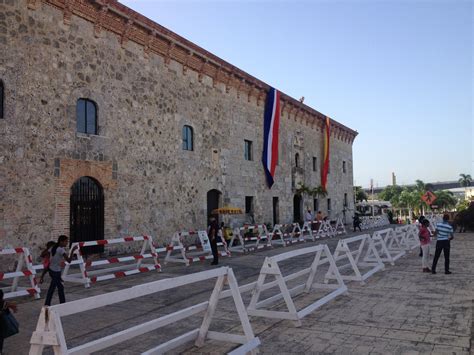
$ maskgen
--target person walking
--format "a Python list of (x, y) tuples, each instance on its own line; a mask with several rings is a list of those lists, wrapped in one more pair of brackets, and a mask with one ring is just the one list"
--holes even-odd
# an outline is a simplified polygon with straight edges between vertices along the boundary
[(218, 255), (217, 242), (219, 226), (217, 221), (215, 217), (211, 216), (209, 220), (210, 222), (208, 235), (213, 256), (213, 260), (211, 264), (212, 265), (218, 265)]
[[(65, 298), (64, 287), (62, 283), (61, 274), (61, 265), (63, 261), (71, 262), (72, 257), (68, 257), (65, 249), (68, 244), (68, 237), (64, 235), (59, 235), (58, 240), (50, 250), (49, 274), (51, 278), (51, 282), (48, 290), (45, 302), (46, 307), (51, 305), (52, 297), (56, 288), (58, 289), (58, 294), (60, 303), (64, 303), (66, 302)], [(73, 251), (77, 249), (77, 244), (71, 251), (71, 256)]]
[(451, 274), (449, 269), (450, 255), (450, 241), (454, 238), (453, 233), (453, 229), (448, 222), (449, 218), (449, 214), (444, 214), (442, 222), (436, 225), (436, 229), (434, 234), (437, 238), (436, 248), (432, 266), (431, 270), (432, 274), (436, 274), (436, 270), (437, 262), (443, 250), (445, 262), (445, 274)]
[[(424, 219), (425, 220), (426, 218), (422, 215), (418, 218), (417, 225), (417, 226), (420, 232)], [(422, 248), (420, 244), (419, 257), (422, 257), (423, 255)]]
[(51, 248), (57, 243), (53, 241), (48, 241), (46, 245), (46, 248), (41, 252), (40, 256), (43, 260), (42, 265), (43, 263), (43, 269), (39, 279), (39, 283), (42, 284), (44, 280), (44, 277), (49, 270), (50, 258), (51, 257), (50, 252)]
[(360, 219), (358, 214), (355, 214), (353, 217), (353, 231), (356, 232), (356, 228), (358, 228), (362, 233), (361, 227), (361, 223), (362, 223)]
[(308, 209), (305, 215), (305, 222), (312, 222), (313, 218), (313, 215), (310, 209)]
[(421, 226), (419, 231), (420, 247), (422, 251), (422, 268), (423, 272), (431, 272), (430, 268), (429, 267), (429, 253), (431, 238), (431, 234), (428, 228), (429, 224), (429, 220), (425, 219), (421, 222)]

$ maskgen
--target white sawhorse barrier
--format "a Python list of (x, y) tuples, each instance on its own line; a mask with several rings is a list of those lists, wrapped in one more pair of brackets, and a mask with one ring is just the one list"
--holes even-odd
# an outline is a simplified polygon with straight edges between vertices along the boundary
[(301, 229), (301, 234), (302, 238), (306, 241), (307, 240), (315, 241), (316, 239), (313, 233), (312, 224), (314, 222), (310, 222), (306, 221), (308, 222), (304, 222), (303, 226)]
[[(395, 265), (395, 261), (401, 257), (405, 255), (405, 251), (398, 244), (398, 240), (394, 239), (394, 230), (391, 228), (381, 230), (373, 232), (372, 238), (374, 245), (377, 250), (380, 259), (384, 262), (388, 262), (392, 265)], [(374, 261), (376, 260), (374, 255), (369, 255), (365, 258), (370, 261)]]
[[(83, 283), (87, 289), (91, 283), (124, 277), (153, 270), (161, 271), (161, 266), (158, 261), (158, 256), (151, 236), (141, 236), (139, 237), (129, 237), (92, 241), (73, 243), (71, 247), (71, 257), (78, 257), (70, 263), (66, 263), (62, 276), (64, 281), (79, 283)], [(132, 256), (114, 257), (106, 259), (89, 261), (85, 261), (82, 254), (81, 249), (85, 247), (101, 245), (102, 246), (128, 244), (135, 242), (141, 242), (142, 244), (140, 253)], [(81, 272), (74, 274), (70, 274), (71, 266), (79, 266)], [(152, 259), (153, 264), (143, 264), (143, 259)], [(119, 265), (114, 267), (107, 267), (108, 265)], [(73, 251), (74, 245), (79, 247)]]
[(334, 233), (337, 235), (343, 235), (347, 234), (343, 220), (341, 216), (339, 216), (336, 221), (336, 224), (334, 228)]
[[(42, 354), (44, 347), (48, 345), (52, 346), (55, 354), (88, 354), (99, 351), (195, 315), (205, 311), (204, 317), (200, 327), (175, 338), (143, 353), (144, 354), (162, 354), (190, 341), (195, 341), (195, 346), (202, 346), (207, 339), (243, 344), (229, 354), (244, 354), (255, 349), (259, 346), (260, 342), (259, 338), (255, 337), (242, 301), (237, 282), (231, 268), (224, 267), (174, 278), (165, 279), (136, 286), (126, 289), (53, 306), (49, 307), (43, 307), (35, 331), (32, 335), (30, 342), (30, 355), (37, 355)], [(61, 321), (62, 317), (79, 313), (157, 293), (163, 291), (218, 277), (209, 300), (126, 329), (72, 348), (68, 349)], [(208, 331), (216, 310), (217, 304), (226, 281), (230, 287), (230, 292), (235, 304), (244, 335)]]
[[(249, 252), (272, 246), (270, 245), (269, 238), (269, 234), (266, 225), (262, 224), (258, 225), (245, 225), (239, 228), (234, 228), (233, 235), (229, 244), (229, 250), (233, 252)], [(250, 236), (246, 236), (247, 233), (255, 234), (255, 231), (257, 235)]]
[[(362, 283), (368, 278), (377, 272), (384, 269), (384, 265), (377, 251), (369, 234), (365, 234), (349, 238), (339, 240), (333, 256), (335, 262), (337, 263), (342, 260), (348, 261), (348, 263), (338, 266), (340, 276), (344, 280), (358, 281)], [(350, 268), (351, 272), (349, 275), (344, 272), (346, 268)], [(330, 274), (326, 276), (326, 280), (333, 278), (335, 276)], [(362, 272), (360, 268), (370, 268), (366, 271)], [(371, 261), (372, 258), (376, 260)]]
[[(194, 262), (207, 260), (213, 258), (209, 237), (206, 231), (187, 231), (183, 232), (178, 232), (173, 235), (171, 242), (165, 249), (167, 253), (165, 259), (165, 265), (169, 262), (183, 263), (187, 266)], [(218, 250), (219, 256), (230, 256), (230, 253), (227, 247), (225, 240), (217, 243), (217, 247), (224, 250)]]
[[(32, 264), (32, 259), (28, 248), (19, 247), (21, 248), (4, 249), (0, 249), (0, 256), (12, 255), (17, 256), (16, 264), (17, 264), (14, 272), (0, 273), (0, 281), (8, 279), (13, 279), (11, 285), (6, 287), (2, 287), (4, 294), (4, 299), (28, 295), (33, 295), (36, 299), (40, 298), (40, 289), (36, 283), (35, 276), (36, 272)], [(24, 277), (28, 278), (29, 287), (23, 287), (19, 286), (20, 277)], [(5, 261), (2, 261), (2, 266), (6, 265)]]
[(418, 226), (414, 224), (412, 224), (405, 227), (405, 242), (406, 246), (410, 249), (415, 249), (420, 247), (419, 232)]
[[(247, 309), (247, 313), (252, 316), (264, 317), (268, 318), (294, 320), (297, 327), (301, 325), (301, 319), (320, 307), (343, 293), (347, 292), (347, 288), (339, 274), (337, 267), (327, 245), (322, 244), (316, 246), (304, 248), (288, 252), (265, 258), (257, 281), (239, 287), (240, 293), (252, 292), (252, 297)], [(278, 263), (282, 261), (297, 257), (301, 257), (308, 254), (315, 255), (309, 267), (286, 276), (283, 275)], [(298, 311), (292, 297), (296, 296), (302, 293), (309, 293), (320, 290), (332, 292), (320, 298), (304, 308)], [(328, 269), (327, 273), (334, 276), (337, 282), (334, 284), (329, 284), (322, 282), (315, 282), (317, 272), (319, 267), (328, 263)], [(267, 310), (261, 308), (268, 305), (274, 304), (283, 298), (287, 311)], [(279, 292), (272, 296), (262, 300), (260, 300), (261, 293), (277, 287), (279, 288)], [(302, 278), (305, 277), (304, 282), (289, 289), (288, 282)], [(275, 280), (265, 283), (267, 277), (275, 277)], [(222, 297), (229, 297), (230, 293), (227, 291), (222, 294)]]
[[(403, 250), (408, 251), (412, 248), (407, 238), (408, 230), (408, 225), (404, 225), (406, 226), (402, 226), (394, 228), (393, 238), (395, 239), (398, 246), (398, 248), (400, 248)], [(419, 247), (419, 242), (418, 245)]]
[(334, 237), (336, 234), (336, 233), (333, 227), (332, 227), (329, 219), (320, 221), (318, 230), (316, 234), (316, 238)]

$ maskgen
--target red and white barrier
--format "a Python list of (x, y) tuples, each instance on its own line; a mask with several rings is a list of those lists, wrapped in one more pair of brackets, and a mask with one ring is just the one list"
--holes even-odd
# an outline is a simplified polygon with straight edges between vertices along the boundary
[[(256, 349), (260, 344), (259, 338), (255, 336), (243, 303), (235, 276), (231, 268), (224, 267), (173, 278), (169, 278), (139, 285), (126, 289), (65, 303), (42, 308), (36, 328), (31, 337), (29, 355), (42, 355), (45, 346), (52, 346), (54, 354), (88, 354), (95, 353), (148, 333), (150, 337), (156, 337), (156, 331), (173, 324), (204, 313), (203, 319), (199, 327), (163, 343), (141, 354), (162, 354), (192, 341), (199, 347), (203, 346), (206, 340), (216, 340), (239, 345), (229, 354), (243, 355)], [(113, 305), (132, 300), (138, 300), (142, 297), (151, 295), (161, 297), (157, 293), (209, 280), (216, 278), (213, 290), (208, 300), (171, 313), (163, 315), (162, 309), (155, 317), (149, 317), (153, 314), (147, 314), (148, 321), (118, 331), (111, 329), (109, 335), (78, 345), (73, 348), (68, 348), (62, 322), (68, 322), (79, 319), (75, 316), (62, 319), (67, 316), (93, 310), (95, 315), (100, 318), (102, 307)], [(219, 300), (226, 282), (229, 284), (230, 291), (238, 316), (238, 323), (232, 329), (241, 328), (243, 335), (209, 330), (215, 315)], [(170, 332), (160, 331), (159, 335), (165, 335)]]
[[(79, 283), (83, 283), (87, 289), (91, 283), (113, 279), (150, 271), (155, 270), (161, 271), (161, 266), (158, 260), (157, 251), (154, 246), (152, 236), (141, 236), (139, 237), (130, 237), (102, 240), (73, 243), (71, 247), (71, 256), (78, 258), (70, 263), (66, 263), (62, 276), (64, 281)], [(134, 242), (142, 242), (141, 250), (139, 254), (129, 256), (115, 257), (99, 260), (85, 261), (82, 254), (81, 249), (85, 247), (94, 246), (102, 246), (126, 244)], [(79, 266), (81, 272), (74, 274), (70, 274), (71, 266)], [(151, 259), (154, 264), (143, 264), (143, 259)], [(115, 267), (106, 267), (111, 265), (118, 265)], [(77, 244), (78, 248), (74, 250), (73, 249)]]
[[(36, 299), (40, 298), (40, 289), (36, 283), (35, 276), (36, 272), (32, 264), (32, 259), (28, 248), (20, 247), (19, 248), (5, 249), (0, 249), (0, 256), (13, 255), (17, 257), (17, 265), (14, 272), (0, 273), (0, 281), (2, 282), (8, 279), (12, 279), (12, 285), (0, 288), (4, 291), (4, 299), (7, 299), (21, 296), (30, 295), (34, 296)], [(19, 286), (20, 278), (26, 277), (28, 280), (29, 287)], [(3, 261), (1, 266), (5, 266), (5, 262)]]
[[(343, 280), (347, 280), (358, 281), (362, 283), (368, 278), (377, 272), (384, 269), (384, 265), (379, 255), (369, 234), (366, 234), (344, 239), (340, 239), (333, 255), (336, 264), (342, 260), (349, 262), (338, 266), (339, 272)], [(327, 274), (326, 279), (327, 280), (335, 276)], [(345, 271), (350, 268), (349, 274)], [(370, 258), (365, 257), (370, 256)]]
[(324, 220), (319, 223), (319, 227), (316, 234), (316, 238), (324, 238), (328, 237), (331, 238), (335, 236), (336, 236), (336, 232), (332, 226), (329, 219), (325, 220)]
[[(235, 228), (233, 234), (231, 241), (229, 243), (229, 250), (233, 252), (249, 252), (272, 246), (270, 245), (269, 238), (269, 234), (266, 225), (261, 224), (259, 225), (245, 225), (239, 228)], [(248, 232), (252, 233), (252, 236), (247, 236)]]
[[(394, 238), (394, 230), (391, 228), (381, 230), (373, 232), (372, 238), (375, 247), (380, 258), (384, 262), (388, 262), (392, 265), (395, 265), (395, 261), (404, 255), (405, 255), (405, 251), (398, 243), (398, 239)], [(369, 261), (375, 261), (376, 259), (374, 255), (369, 255), (365, 259)]]
[(305, 241), (302, 231), (298, 223), (291, 224), (275, 224), (271, 233), (269, 233), (269, 244), (273, 246), (276, 245), (285, 246), (290, 245), (294, 243), (301, 242)]
[[(194, 262), (207, 260), (213, 258), (211, 247), (208, 235), (206, 231), (185, 231), (181, 232), (178, 232), (174, 234), (169, 245), (165, 249), (166, 251), (165, 264), (170, 262), (183, 263), (187, 266)], [(223, 237), (222, 241), (217, 243), (218, 249), (219, 256), (232, 256)]]

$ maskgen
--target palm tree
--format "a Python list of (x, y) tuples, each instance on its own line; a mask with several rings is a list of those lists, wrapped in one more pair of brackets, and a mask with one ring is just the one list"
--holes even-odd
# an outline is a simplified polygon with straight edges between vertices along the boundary
[(426, 184), (421, 180), (416, 180), (415, 183), (417, 192), (418, 191), (424, 193), (426, 192)]
[(415, 191), (418, 196), (416, 207), (421, 214), (424, 214), (424, 209), (427, 205), (423, 201), (421, 198), (425, 193), (428, 190), (427, 187), (432, 187), (432, 184), (426, 184), (421, 180), (416, 180), (415, 182), (416, 188), (415, 186)]
[(455, 207), (457, 203), (457, 199), (455, 198), (453, 193), (450, 191), (442, 190), (444, 191), (438, 191), (436, 195), (437, 197), (435, 202), (439, 207), (445, 210), (447, 209), (451, 209)]
[(462, 187), (466, 187), (470, 186), (472, 182), (472, 178), (470, 174), (460, 174), (460, 179), (458, 180), (460, 184)]
[(320, 185), (320, 186), (315, 187), (309, 190), (309, 194), (314, 197), (324, 197), (328, 194), (326, 190)]
[(296, 194), (301, 196), (312, 193), (311, 192), (311, 189), (307, 186), (302, 183), (301, 182), (299, 186), (296, 190)]

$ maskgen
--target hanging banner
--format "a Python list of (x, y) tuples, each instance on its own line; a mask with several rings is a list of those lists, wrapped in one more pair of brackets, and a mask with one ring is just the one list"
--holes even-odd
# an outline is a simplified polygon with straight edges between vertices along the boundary
[(262, 160), (264, 167), (268, 186), (271, 188), (274, 182), (275, 171), (278, 160), (279, 134), (280, 112), (280, 94), (275, 88), (270, 88), (269, 92), (267, 96), (264, 114), (264, 142)]
[(330, 155), (330, 121), (329, 117), (326, 117), (325, 131), (324, 148), (323, 165), (321, 179), (321, 184), (322, 188), (326, 191), (327, 180), (327, 176), (329, 171)]

